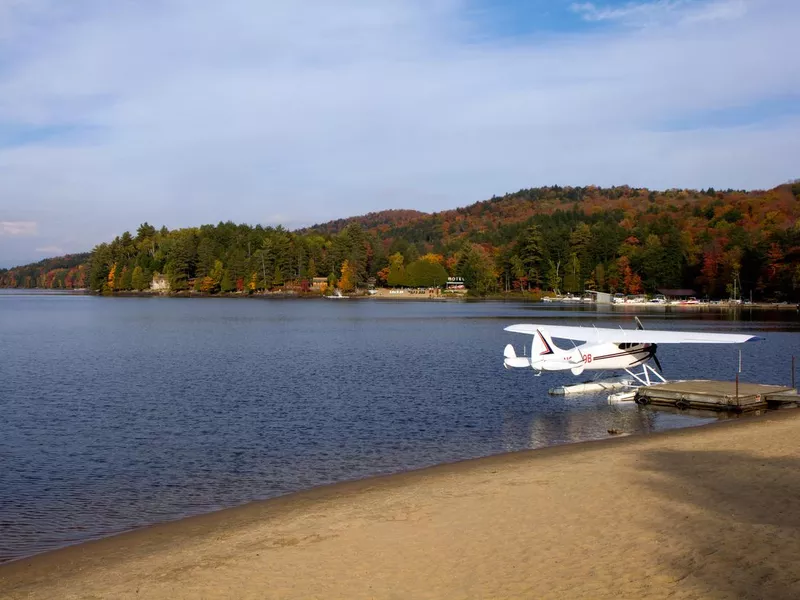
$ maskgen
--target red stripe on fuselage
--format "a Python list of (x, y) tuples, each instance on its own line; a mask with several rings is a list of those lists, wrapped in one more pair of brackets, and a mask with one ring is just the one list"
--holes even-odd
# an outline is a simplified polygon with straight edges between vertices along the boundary
[(542, 352), (540, 352), (540, 355), (554, 354), (554, 353), (552, 349), (542, 334), (541, 331), (537, 330), (537, 332), (542, 342), (545, 346), (546, 350)]

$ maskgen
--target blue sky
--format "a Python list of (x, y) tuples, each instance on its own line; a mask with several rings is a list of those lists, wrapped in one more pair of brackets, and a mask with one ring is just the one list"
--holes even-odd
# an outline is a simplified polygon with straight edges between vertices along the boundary
[(800, 175), (800, 60), (793, 41), (800, 26), (800, 3), (793, 0), (659, 0), (591, 2), (548, 0), (308, 0), (302, 3), (259, 0), (118, 0), (11, 0), (0, 4), (0, 267), (89, 248), (145, 221), (177, 227), (229, 220), (294, 227), (386, 208), (447, 209), (525, 187), (541, 185), (626, 184), (653, 187), (766, 188)]
[[(495, 2), (490, 0), (474, 0), (468, 4), (468, 10), (475, 21), (479, 23), (481, 29), (485, 34), (495, 36), (499, 38), (522, 37), (563, 32), (576, 32), (585, 31), (597, 27), (597, 23), (587, 20), (574, 8), (578, 3), (559, 0), (500, 0)], [(613, 4), (624, 4), (619, 1)]]

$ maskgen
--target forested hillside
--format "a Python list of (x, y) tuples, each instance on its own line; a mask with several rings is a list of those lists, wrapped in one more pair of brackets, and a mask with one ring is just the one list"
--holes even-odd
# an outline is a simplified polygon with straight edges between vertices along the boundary
[[(800, 182), (765, 191), (668, 190), (661, 192), (625, 187), (548, 187), (523, 190), (458, 209), (431, 214), (402, 210), (388, 211), (335, 221), (295, 232), (277, 228), (226, 223), (170, 231), (143, 224), (134, 234), (127, 233), (94, 249), (84, 268), (70, 267), (89, 274), (88, 287), (108, 293), (146, 288), (156, 272), (167, 276), (173, 290), (192, 288), (209, 293), (241, 291), (245, 293), (288, 287), (306, 291), (312, 278), (319, 275), (346, 290), (364, 286), (373, 277), (379, 285), (441, 285), (446, 275), (462, 276), (474, 294), (540, 290), (571, 292), (593, 289), (628, 293), (651, 292), (658, 288), (688, 287), (712, 298), (728, 297), (734, 288), (757, 299), (800, 300)], [(0, 286), (79, 287), (83, 280), (50, 275), (63, 265), (44, 262), (0, 273)]]
[(11, 269), (0, 269), (0, 287), (13, 288), (76, 289), (85, 287), (88, 280), (88, 263), (91, 255), (87, 252), (45, 259), (35, 263)]

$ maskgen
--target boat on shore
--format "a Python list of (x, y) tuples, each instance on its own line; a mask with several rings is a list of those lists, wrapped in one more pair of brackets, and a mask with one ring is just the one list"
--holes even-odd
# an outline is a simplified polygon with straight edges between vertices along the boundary
[(342, 294), (341, 290), (337, 288), (332, 295), (325, 296), (325, 298), (332, 299), (349, 299), (349, 296), (346, 296)]
[(565, 295), (562, 295), (542, 297), (542, 301), (546, 303), (564, 303), (568, 304), (589, 303), (595, 302), (591, 296), (577, 296), (569, 293)]

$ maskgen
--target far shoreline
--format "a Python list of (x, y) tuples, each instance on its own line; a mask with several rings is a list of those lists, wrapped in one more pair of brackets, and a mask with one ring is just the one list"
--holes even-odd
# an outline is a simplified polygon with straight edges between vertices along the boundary
[[(692, 311), (712, 310), (725, 311), (770, 310), (789, 310), (800, 311), (800, 304), (781, 302), (755, 302), (747, 304), (740, 304), (724, 302), (717, 303), (681, 304), (608, 304), (586, 303), (575, 304), (556, 302), (544, 303), (539, 296), (511, 292), (507, 294), (495, 294), (483, 296), (464, 294), (447, 294), (435, 295), (408, 293), (391, 295), (387, 293), (371, 295), (367, 294), (346, 295), (347, 300), (368, 300), (404, 302), (516, 302), (530, 304), (546, 304), (547, 308), (608, 307), (614, 310), (653, 311), (660, 312), (673, 309)], [(0, 288), (0, 290), (13, 290), (24, 296), (27, 291), (31, 295), (79, 295), (112, 298), (183, 298), (212, 299), (216, 298), (266, 300), (302, 300), (329, 299), (334, 297), (317, 293), (275, 292), (246, 294), (238, 292), (212, 294), (190, 290), (173, 292), (135, 291), (123, 291), (106, 294), (83, 289), (19, 288)]]

